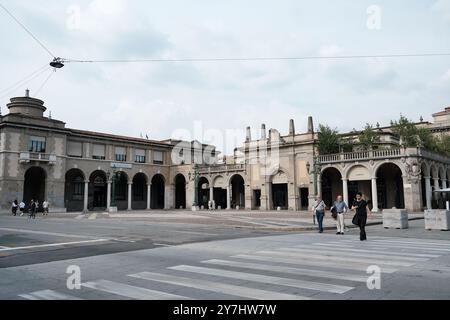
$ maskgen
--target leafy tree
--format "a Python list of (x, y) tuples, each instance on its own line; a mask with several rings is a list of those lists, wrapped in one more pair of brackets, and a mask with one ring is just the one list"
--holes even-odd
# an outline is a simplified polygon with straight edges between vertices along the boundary
[(436, 143), (437, 151), (438, 152), (447, 156), (450, 157), (450, 135), (442, 135), (437, 141)]
[(400, 142), (401, 146), (406, 148), (409, 147), (417, 147), (420, 145), (420, 141), (418, 137), (418, 130), (415, 124), (404, 116), (401, 115), (399, 120), (394, 122), (394, 121), (391, 122), (392, 132), (400, 138)]
[(380, 141), (380, 137), (378, 133), (373, 127), (371, 124), (367, 123), (364, 130), (360, 133), (358, 138), (360, 146), (365, 150), (371, 150), (375, 144), (376, 144)]
[(338, 130), (336, 128), (332, 129), (328, 125), (324, 125), (320, 124), (319, 126), (318, 139), (318, 149), (320, 154), (328, 154), (339, 153), (340, 137)]

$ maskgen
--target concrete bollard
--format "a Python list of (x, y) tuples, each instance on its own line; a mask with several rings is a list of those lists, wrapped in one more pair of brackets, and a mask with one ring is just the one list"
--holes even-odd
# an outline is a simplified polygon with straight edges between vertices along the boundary
[(237, 205), (236, 208), (236, 210), (240, 210), (240, 206)]
[(425, 220), (425, 229), (428, 230), (437, 230), (448, 231), (450, 228), (450, 211), (446, 210), (426, 210), (424, 214)]
[(219, 206), (218, 205), (217, 210), (222, 210), (222, 208), (223, 207)]
[(408, 214), (407, 210), (401, 209), (385, 209), (382, 214), (383, 216), (383, 227), (387, 229), (389, 228), (396, 229), (407, 229), (409, 225), (408, 224)]
[(205, 208), (203, 204), (201, 207), (201, 210), (204, 210)]
[(277, 211), (281, 211), (281, 207), (277, 207)]

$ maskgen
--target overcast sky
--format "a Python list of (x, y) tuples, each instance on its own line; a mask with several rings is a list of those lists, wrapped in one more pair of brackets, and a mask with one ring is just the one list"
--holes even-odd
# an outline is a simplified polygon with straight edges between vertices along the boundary
[[(450, 57), (316, 61), (232, 62), (117, 64), (69, 64), (54, 75), (36, 97), (43, 99), (55, 118), (65, 121), (68, 127), (140, 137), (141, 132), (153, 139), (165, 139), (187, 130), (197, 139), (217, 144), (221, 150), (231, 151), (235, 141), (206, 140), (215, 133), (237, 130), (241, 142), (248, 124), (256, 130), (264, 122), (268, 128), (277, 128), (283, 135), (288, 132), (289, 119), (295, 119), (297, 132), (306, 130), (307, 116), (312, 115), (316, 123), (328, 124), (343, 131), (362, 127), (366, 122), (387, 124), (402, 113), (416, 121), (422, 116), (431, 121), (431, 114), (450, 105)], [(319, 55), (351, 55), (450, 52), (450, 1), (394, 0), (387, 1), (343, 0), (336, 1), (260, 0), (194, 0), (190, 1), (106, 0), (61, 1), (39, 0), (1, 0), (56, 56), (78, 59), (188, 58), (289, 57)], [(50, 56), (0, 9), (0, 92), (32, 72), (50, 61)], [(29, 87), (33, 97), (51, 71), (0, 98), (3, 115), (10, 96), (23, 95), (25, 87)]]

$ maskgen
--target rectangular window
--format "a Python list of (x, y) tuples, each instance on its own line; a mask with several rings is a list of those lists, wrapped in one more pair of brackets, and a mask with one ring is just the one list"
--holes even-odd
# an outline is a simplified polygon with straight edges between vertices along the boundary
[(40, 153), (45, 153), (46, 149), (46, 138), (44, 137), (32, 136), (30, 137), (29, 152)]
[(136, 149), (135, 152), (135, 162), (138, 163), (145, 163), (146, 161), (146, 151), (141, 149)]
[(67, 148), (67, 155), (71, 157), (75, 157), (82, 158), (82, 142), (68, 141)]
[(153, 163), (156, 164), (164, 164), (164, 160), (163, 159), (164, 153), (161, 151), (154, 151)]
[(93, 154), (92, 158), (98, 160), (105, 160), (105, 145), (95, 144), (93, 146)]
[(121, 147), (116, 147), (116, 161), (123, 162), (127, 161), (127, 150), (125, 148)]

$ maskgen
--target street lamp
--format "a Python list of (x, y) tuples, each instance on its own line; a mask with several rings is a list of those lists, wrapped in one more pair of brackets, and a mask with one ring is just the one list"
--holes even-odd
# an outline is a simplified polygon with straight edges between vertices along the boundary
[(196, 164), (194, 164), (194, 168), (193, 166), (194, 172), (192, 173), (190, 172), (188, 173), (189, 179), (194, 181), (194, 200), (193, 204), (192, 209), (194, 212), (197, 208), (198, 204), (198, 190), (199, 176), (198, 165)]
[[(314, 198), (317, 198), (318, 192), (318, 174), (320, 174), (321, 170), (321, 164), (317, 156), (314, 155), (313, 158), (313, 167), (311, 171), (311, 164), (308, 162), (306, 165), (309, 174), (313, 174), (314, 194)], [(313, 214), (313, 224), (315, 224), (315, 214)]]

